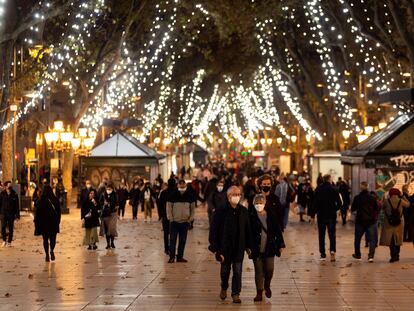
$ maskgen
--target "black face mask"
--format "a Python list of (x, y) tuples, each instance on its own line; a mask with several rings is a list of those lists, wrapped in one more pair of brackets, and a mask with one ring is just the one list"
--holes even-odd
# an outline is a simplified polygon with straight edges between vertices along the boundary
[(269, 186), (265, 186), (261, 187), (261, 188), (264, 193), (268, 193), (271, 189), (271, 187)]

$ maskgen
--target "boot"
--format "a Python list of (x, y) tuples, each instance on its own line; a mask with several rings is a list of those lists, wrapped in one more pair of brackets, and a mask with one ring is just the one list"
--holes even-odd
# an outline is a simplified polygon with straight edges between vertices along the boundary
[(266, 285), (266, 283), (264, 287), (265, 289), (265, 296), (270, 299), (272, 296), (272, 292), (270, 288), (270, 285)]
[(259, 302), (263, 300), (263, 290), (257, 290), (257, 294), (255, 298), (254, 297), (254, 302)]

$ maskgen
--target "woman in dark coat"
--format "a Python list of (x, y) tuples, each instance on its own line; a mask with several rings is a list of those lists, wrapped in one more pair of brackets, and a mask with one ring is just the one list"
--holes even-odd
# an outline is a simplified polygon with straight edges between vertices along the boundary
[(96, 245), (99, 241), (97, 228), (100, 226), (99, 217), (99, 212), (100, 208), (96, 198), (96, 194), (95, 190), (91, 190), (88, 195), (88, 199), (84, 200), (81, 209), (81, 218), (84, 222), (85, 234), (83, 245), (88, 245), (88, 250), (97, 250), (97, 245)]
[(249, 207), (249, 213), (252, 236), (252, 247), (250, 257), (248, 258), (253, 259), (255, 271), (255, 279), (257, 294), (253, 301), (257, 302), (263, 300), (263, 290), (267, 298), (271, 298), (272, 294), (270, 286), (274, 270), (274, 257), (276, 256), (280, 257), (283, 248), (285, 248), (285, 245), (281, 228), (277, 219), (277, 215), (273, 209), (265, 208), (266, 204), (266, 196), (259, 194), (253, 198), (253, 208)]
[(101, 213), (103, 234), (106, 237), (107, 245), (106, 249), (115, 248), (114, 240), (117, 235), (117, 213), (118, 201), (116, 193), (112, 184), (108, 184), (105, 191), (102, 195), (100, 199), (100, 206), (102, 206), (102, 213)]
[[(54, 261), (55, 259), (54, 249), (56, 244), (56, 239), (57, 233), (60, 233), (59, 229), (61, 217), (61, 212), (59, 202), (55, 195), (54, 196), (53, 190), (50, 185), (45, 185), (37, 206), (34, 219), (35, 227), (35, 236), (42, 235), (43, 239), (43, 244), (46, 256), (45, 260), (48, 262), (51, 260)], [(49, 244), (50, 246), (50, 257), (49, 254)]]

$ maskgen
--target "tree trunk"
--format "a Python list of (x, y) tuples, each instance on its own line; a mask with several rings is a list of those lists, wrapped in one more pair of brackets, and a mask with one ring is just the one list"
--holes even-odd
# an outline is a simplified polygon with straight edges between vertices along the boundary
[(3, 181), (11, 181), (13, 177), (13, 163), (14, 159), (13, 150), (13, 126), (3, 131), (2, 140), (2, 165), (3, 177)]
[(71, 151), (63, 153), (62, 177), (64, 186), (68, 193), (68, 207), (70, 207), (71, 200), (72, 186), (72, 181), (73, 163), (74, 153), (72, 149)]

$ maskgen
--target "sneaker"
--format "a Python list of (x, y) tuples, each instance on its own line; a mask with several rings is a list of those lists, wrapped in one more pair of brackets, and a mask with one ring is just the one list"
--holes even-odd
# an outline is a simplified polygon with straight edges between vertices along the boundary
[(331, 256), (330, 260), (331, 262), (335, 262), (336, 260), (335, 252), (331, 252), (330, 255)]
[(183, 263), (187, 263), (189, 261), (183, 258), (177, 258), (177, 262)]
[(8, 242), (6, 245), (6, 247), (12, 247), (11, 242)]
[(241, 303), (241, 299), (240, 299), (239, 295), (232, 295), (232, 299), (234, 304), (239, 304)]
[(113, 242), (111, 244), (111, 248), (115, 249), (115, 246)]
[(92, 250), (92, 246), (90, 244), (87, 249), (88, 250)]
[(170, 257), (169, 261), (167, 262), (170, 263), (174, 263), (175, 262), (175, 258), (174, 257)]
[(357, 260), (361, 260), (361, 255), (352, 254), (352, 257)]
[(374, 258), (370, 257), (369, 259), (368, 257), (368, 262), (371, 263), (375, 262), (374, 261)]
[(320, 259), (320, 261), (326, 261), (326, 255), (325, 254), (321, 254)]
[(55, 260), (55, 256), (54, 252), (50, 252), (50, 257), (51, 261), (54, 261)]
[(7, 242), (3, 242), (1, 246), (1, 247), (5, 248), (3, 247), (7, 247)]
[(227, 290), (222, 289), (220, 292), (220, 298), (221, 300), (225, 300), (227, 297)]
[(106, 247), (106, 249), (110, 249), (112, 247), (108, 244)]

